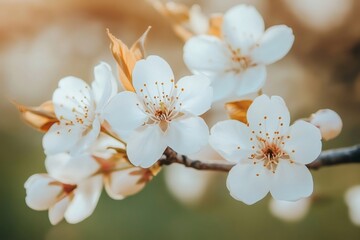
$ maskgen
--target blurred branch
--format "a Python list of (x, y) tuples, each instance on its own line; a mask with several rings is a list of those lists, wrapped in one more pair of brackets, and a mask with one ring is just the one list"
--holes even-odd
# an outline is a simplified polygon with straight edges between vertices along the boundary
[[(318, 169), (322, 167), (336, 165), (351, 163), (360, 163), (360, 145), (356, 145), (354, 146), (341, 148), (328, 150), (323, 151), (317, 159), (311, 163), (306, 165), (310, 169)], [(165, 157), (159, 161), (161, 165), (169, 165), (175, 163), (181, 164), (187, 167), (193, 168), (199, 170), (211, 170), (227, 172), (235, 165), (227, 163), (210, 163), (197, 160), (191, 160), (186, 156), (177, 154), (175, 151), (170, 148), (167, 148), (164, 153)]]

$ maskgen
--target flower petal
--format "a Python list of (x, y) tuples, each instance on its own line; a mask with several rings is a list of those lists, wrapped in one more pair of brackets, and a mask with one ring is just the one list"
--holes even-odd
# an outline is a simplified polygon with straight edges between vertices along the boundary
[(228, 73), (223, 73), (223, 74), (212, 77), (213, 80), (211, 85), (213, 88), (213, 101), (218, 101), (220, 100), (231, 96), (235, 89), (235, 87), (238, 81), (239, 80), (237, 75), (233, 72), (226, 72)]
[(50, 184), (57, 181), (46, 174), (34, 174), (25, 182), (26, 196), (25, 200), (27, 205), (31, 208), (35, 210), (45, 210), (52, 206), (56, 202), (57, 198), (62, 191), (62, 186), (60, 185)]
[(258, 47), (257, 47), (252, 51), (251, 56), (253, 62), (261, 64), (270, 64), (276, 62), (282, 58), (288, 53), (292, 46), (294, 41), (294, 36), (291, 28), (284, 25), (276, 25), (278, 26), (273, 26), (267, 29), (262, 37), (258, 43)]
[(228, 161), (235, 163), (237, 163), (242, 160), (247, 160), (251, 153), (251, 147), (252, 145), (250, 140), (251, 136), (249, 128), (243, 123), (235, 120), (227, 120), (216, 123), (211, 129), (211, 133), (209, 141), (211, 146), (224, 158)]
[(106, 191), (110, 197), (116, 200), (120, 200), (125, 198), (126, 197), (137, 193), (143, 189), (145, 185), (144, 181), (140, 183), (139, 182), (141, 175), (132, 175), (131, 172), (139, 170), (139, 168), (133, 168), (112, 172), (108, 177), (104, 179), (105, 181), (105, 187)]
[(95, 173), (100, 167), (98, 163), (92, 158), (90, 154), (85, 154), (74, 156), (69, 155), (71, 154), (63, 153), (47, 156), (45, 161), (45, 165), (46, 169), (51, 176), (60, 181), (67, 184), (75, 184)]
[(184, 54), (183, 58), (186, 65), (194, 74), (203, 74), (209, 77), (217, 74), (220, 72), (224, 72), (226, 68), (230, 65), (231, 58), (231, 54), (224, 42), (217, 38), (212, 36), (201, 35), (192, 38), (187, 41), (184, 46)]
[(211, 86), (210, 88), (210, 81), (207, 77), (199, 75), (192, 75), (194, 76), (189, 76), (181, 78), (177, 83), (177, 91), (176, 95), (178, 98), (176, 105), (180, 112), (187, 112), (196, 115), (200, 115), (204, 113), (210, 109), (212, 101), (212, 95), (213, 91)]
[(167, 94), (169, 95), (174, 88), (174, 76), (171, 68), (167, 62), (162, 58), (158, 56), (152, 55), (144, 59), (138, 61), (135, 65), (133, 72), (133, 85), (138, 95), (145, 98), (154, 99), (154, 97), (160, 97)]
[(266, 78), (266, 67), (263, 65), (260, 65), (246, 69), (244, 72), (240, 72), (238, 75), (238, 85), (236, 88), (236, 95), (241, 96), (252, 93), (256, 93), (258, 91), (264, 86)]
[(127, 154), (131, 163), (136, 166), (141, 166), (139, 167), (147, 168), (154, 164), (162, 155), (165, 150), (167, 146), (164, 135), (162, 131), (158, 125), (154, 124), (152, 125), (146, 125), (139, 128), (134, 131), (129, 137), (127, 144)]
[(307, 197), (311, 195), (313, 191), (313, 180), (310, 172), (306, 166), (301, 164), (294, 163), (284, 160), (280, 160), (277, 166), (272, 183), (270, 190), (271, 194), (276, 200), (295, 201), (301, 198)]
[(112, 73), (111, 68), (107, 63), (103, 62), (102, 62), (94, 68), (94, 73), (95, 79), (92, 83), (91, 87), (94, 95), (94, 100), (96, 104), (97, 111), (101, 111), (108, 102), (110, 98), (114, 96), (117, 91), (117, 88), (116, 81)]
[[(90, 115), (95, 106), (92, 100), (92, 95), (91, 90), (88, 84), (82, 80), (78, 78), (74, 77), (67, 77), (59, 80), (59, 87), (55, 91), (53, 95), (52, 99), (54, 106), (54, 110), (56, 115), (59, 120), (65, 119), (72, 122), (76, 124), (78, 116), (84, 116), (86, 111), (90, 111)], [(87, 116), (90, 118), (93, 116)]]
[(222, 32), (225, 39), (231, 46), (233, 50), (240, 49), (241, 55), (247, 55), (251, 47), (256, 44), (256, 43), (263, 33), (264, 31), (264, 22), (262, 17), (259, 13), (254, 7), (247, 5), (242, 4), (234, 7), (229, 10), (225, 13), (222, 28)]
[(82, 136), (76, 146), (70, 150), (70, 153), (74, 155), (81, 153), (93, 145), (97, 138), (100, 134), (101, 126), (100, 119), (97, 117), (96, 116), (92, 123), (91, 127), (88, 127), (84, 132), (83, 130)]
[(102, 186), (102, 175), (96, 175), (96, 176), (89, 178), (77, 185), (77, 187), (74, 191), (74, 196), (65, 213), (65, 218), (67, 222), (74, 224), (82, 221), (91, 215), (96, 207), (98, 201), (101, 194)]
[(139, 99), (137, 95), (132, 92), (126, 91), (118, 94), (114, 97), (112, 99), (106, 107), (104, 111), (104, 117), (108, 122), (113, 130), (120, 136), (124, 135), (124, 132), (130, 132), (137, 128), (146, 122), (148, 118), (143, 109), (142, 108), (142, 104)]
[(56, 225), (57, 224), (64, 218), (64, 214), (70, 202), (70, 198), (68, 197), (66, 197), (62, 199), (61, 200), (51, 207), (49, 209), (48, 216), (49, 214), (49, 219), (52, 225)]
[(77, 126), (68, 125), (63, 122), (53, 124), (46, 134), (44, 136), (42, 142), (44, 150), (46, 155), (50, 155), (62, 152), (70, 151), (78, 142), (81, 139), (83, 130), (81, 127)]
[(239, 163), (232, 168), (229, 173), (226, 183), (232, 197), (249, 205), (253, 204), (265, 197), (269, 191), (271, 182), (269, 180), (271, 179), (270, 172), (260, 164), (253, 165), (252, 163)]
[(250, 106), (247, 113), (247, 118), (250, 128), (254, 130), (258, 136), (265, 138), (263, 139), (272, 138), (275, 134), (275, 132), (280, 132), (277, 134), (281, 135), (286, 134), (288, 130), (290, 122), (290, 114), (284, 101), (281, 97), (273, 96), (270, 98), (266, 95), (262, 95), (257, 97)]
[(168, 146), (180, 154), (193, 154), (199, 151), (203, 147), (207, 144), (209, 136), (209, 132), (208, 127), (203, 119), (199, 117), (188, 117), (186, 118), (178, 119), (171, 122), (168, 128), (167, 136)]
[(311, 124), (302, 120), (297, 120), (290, 128), (288, 134), (290, 137), (285, 140), (285, 144), (284, 148), (286, 152), (290, 155), (290, 158), (294, 161), (299, 163), (306, 164), (310, 163), (316, 159), (320, 155), (322, 146), (320, 129)]

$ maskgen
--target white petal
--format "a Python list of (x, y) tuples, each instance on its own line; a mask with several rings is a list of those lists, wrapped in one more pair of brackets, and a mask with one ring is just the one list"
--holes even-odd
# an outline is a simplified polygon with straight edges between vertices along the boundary
[(194, 74), (203, 74), (207, 76), (211, 76), (215, 75), (219, 73), (223, 73), (227, 67), (231, 64), (231, 53), (228, 49), (224, 42), (217, 38), (212, 36), (200, 35), (202, 36), (196, 36), (190, 39), (185, 43), (184, 48), (184, 54), (183, 58), (186, 65)]
[(264, 22), (261, 15), (259, 13), (254, 7), (247, 5), (239, 5), (232, 8), (225, 13), (222, 28), (222, 32), (225, 39), (231, 46), (233, 50), (240, 49), (241, 55), (247, 55), (250, 48), (255, 45), (258, 40), (264, 32)]
[(225, 98), (230, 97), (235, 91), (235, 87), (237, 83), (239, 80), (238, 75), (233, 72), (229, 71), (231, 72), (223, 73), (223, 74), (212, 77), (213, 80), (211, 85), (213, 88), (213, 101), (218, 101)]
[(133, 85), (135, 89), (138, 96), (143, 97), (147, 96), (149, 100), (150, 99), (154, 99), (154, 97), (158, 97), (164, 95), (169, 95), (174, 87), (174, 76), (171, 68), (167, 62), (159, 56), (152, 55), (144, 59), (138, 61), (135, 65), (133, 72)]
[(285, 221), (292, 222), (298, 221), (304, 218), (308, 212), (311, 204), (311, 199), (309, 198), (304, 198), (297, 201), (284, 201), (272, 199), (270, 201), (269, 208), (271, 213), (276, 217), (280, 219)]
[(227, 120), (225, 121), (219, 122), (211, 128), (211, 133), (209, 141), (211, 146), (224, 158), (228, 161), (236, 163), (242, 160), (247, 160), (252, 153), (251, 148), (252, 145), (250, 140), (251, 136), (249, 128), (243, 123), (235, 120)]
[(48, 211), (49, 217), (49, 219), (52, 225), (56, 225), (57, 224), (64, 218), (64, 214), (70, 202), (70, 198), (68, 197), (66, 197), (64, 198), (49, 208), (49, 213)]
[(265, 197), (269, 191), (271, 182), (270, 172), (260, 164), (253, 165), (252, 163), (239, 163), (232, 168), (229, 173), (226, 183), (232, 197), (249, 205), (253, 204)]
[(201, 34), (205, 34), (208, 31), (209, 27), (209, 20), (207, 16), (203, 13), (201, 8), (199, 5), (195, 4), (189, 9), (189, 21), (190, 29), (197, 35)]
[(236, 95), (241, 96), (252, 93), (256, 93), (258, 91), (264, 86), (266, 79), (266, 67), (263, 65), (259, 65), (254, 67), (249, 68), (242, 72), (241, 72), (237, 75), (238, 77), (238, 84), (236, 87)]
[(277, 96), (272, 96), (270, 99), (267, 95), (262, 95), (257, 97), (250, 106), (247, 112), (247, 119), (249, 123), (250, 128), (257, 132), (256, 134), (266, 139), (267, 137), (266, 133), (269, 133), (268, 138), (272, 138), (275, 132), (279, 132), (279, 135), (286, 134), (288, 130), (290, 122), (290, 114), (283, 99)]
[(103, 62), (102, 62), (94, 68), (94, 73), (95, 79), (92, 84), (92, 90), (94, 95), (94, 99), (96, 103), (96, 108), (99, 113), (108, 102), (113, 95), (112, 94), (117, 91), (117, 88), (116, 81), (112, 73), (111, 68), (107, 63)]
[(252, 51), (251, 56), (253, 62), (260, 64), (270, 64), (276, 62), (282, 58), (288, 53), (292, 46), (294, 41), (294, 36), (291, 28), (284, 25), (271, 26), (273, 27), (268, 28), (258, 43), (258, 47), (257, 47)]
[(74, 191), (74, 196), (65, 213), (65, 218), (67, 222), (74, 224), (82, 221), (91, 215), (95, 209), (101, 194), (102, 186), (102, 175), (97, 175), (90, 178), (77, 185), (77, 187)]
[(80, 154), (92, 146), (96, 140), (100, 133), (101, 128), (101, 124), (99, 119), (97, 116), (93, 121), (91, 127), (88, 127), (84, 132), (83, 130), (82, 136), (75, 146), (71, 149), (70, 148), (70, 153), (74, 155)]
[(34, 174), (26, 181), (25, 186), (26, 192), (26, 196), (25, 200), (27, 205), (31, 208), (35, 210), (45, 210), (52, 206), (57, 200), (57, 198), (62, 191), (63, 190), (61, 185), (53, 184), (56, 180), (45, 174)]
[(285, 160), (280, 160), (275, 172), (270, 190), (272, 196), (277, 200), (294, 201), (311, 195), (313, 191), (313, 180), (310, 172), (305, 165), (295, 163), (291, 163)]
[(178, 98), (176, 105), (180, 112), (187, 112), (196, 115), (200, 115), (204, 113), (210, 109), (212, 101), (212, 97), (213, 91), (211, 86), (210, 88), (210, 81), (207, 77), (199, 75), (190, 76), (184, 77), (179, 80), (177, 84), (177, 91), (176, 95)]
[(302, 120), (298, 120), (290, 128), (288, 134), (291, 137), (287, 139), (286, 138), (284, 150), (289, 154), (291, 159), (299, 163), (306, 164), (310, 163), (316, 159), (320, 155), (322, 146), (320, 129), (311, 124)]
[(197, 152), (208, 143), (209, 133), (208, 127), (203, 119), (199, 117), (188, 117), (172, 121), (169, 125), (167, 135), (168, 146), (180, 154), (193, 154)]
[(69, 155), (71, 154), (63, 153), (47, 156), (45, 162), (45, 166), (49, 174), (56, 179), (64, 183), (71, 184), (75, 184), (95, 173), (100, 167), (98, 163), (92, 158), (90, 154), (85, 154), (74, 156)]
[(146, 125), (135, 130), (129, 137), (127, 144), (127, 154), (131, 163), (136, 166), (140, 166), (144, 168), (148, 168), (152, 165), (161, 157), (167, 146), (164, 135), (162, 131), (158, 125), (154, 124), (155, 125)]
[(66, 123), (57, 123), (52, 125), (50, 129), (46, 133), (43, 138), (42, 142), (45, 154), (50, 155), (62, 152), (69, 151), (78, 143), (82, 136), (83, 128), (76, 126), (66, 125)]
[(123, 135), (124, 131), (132, 131), (140, 126), (146, 122), (148, 118), (142, 109), (142, 104), (136, 94), (128, 91), (125, 91), (118, 94), (114, 97), (112, 99), (106, 107), (104, 111), (104, 117), (108, 122), (113, 130), (119, 135)]
[(92, 94), (89, 85), (82, 80), (78, 78), (74, 77), (67, 77), (60, 80), (58, 89), (56, 89), (53, 95), (52, 99), (54, 106), (55, 113), (58, 119), (65, 119), (72, 122), (76, 124), (76, 118), (84, 116), (86, 111), (88, 111), (88, 118), (91, 118), (93, 113), (92, 112), (94, 109), (94, 103), (92, 99)]
[(131, 173), (135, 171), (139, 171), (142, 169), (140, 168), (133, 168), (112, 172), (107, 178), (106, 176), (105, 185), (106, 191), (110, 197), (116, 200), (120, 200), (123, 199), (128, 196), (135, 194), (142, 190), (144, 188), (145, 184), (144, 182), (140, 183), (139, 182), (141, 175), (132, 175)]

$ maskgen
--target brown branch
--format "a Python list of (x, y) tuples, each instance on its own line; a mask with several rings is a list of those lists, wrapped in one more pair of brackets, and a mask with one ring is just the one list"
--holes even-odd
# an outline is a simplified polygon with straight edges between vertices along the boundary
[[(306, 165), (310, 169), (318, 169), (322, 167), (336, 165), (351, 163), (360, 163), (360, 145), (354, 145), (354, 146), (335, 149), (327, 150), (323, 151), (317, 159), (311, 163)], [(160, 165), (169, 165), (175, 163), (181, 164), (187, 167), (193, 168), (199, 170), (210, 170), (227, 172), (235, 165), (227, 163), (206, 163), (202, 161), (189, 159), (187, 156), (177, 154), (175, 151), (170, 148), (167, 148), (164, 153), (165, 158), (159, 160)]]

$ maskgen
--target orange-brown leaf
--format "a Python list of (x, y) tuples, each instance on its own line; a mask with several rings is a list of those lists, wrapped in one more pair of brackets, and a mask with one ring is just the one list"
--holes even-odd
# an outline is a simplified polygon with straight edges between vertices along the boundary
[(132, 45), (130, 49), (119, 39), (110, 33), (109, 29), (107, 29), (107, 34), (111, 41), (110, 45), (110, 49), (116, 61), (118, 66), (119, 74), (120, 81), (125, 90), (130, 91), (135, 91), (132, 82), (132, 72), (137, 61), (145, 57), (145, 48), (144, 46), (147, 35), (151, 28), (152, 27), (148, 27), (148, 28), (136, 42)]
[(20, 112), (22, 116), (22, 117), (25, 121), (27, 123), (34, 128), (42, 132), (47, 132), (52, 125), (58, 121), (54, 112), (54, 107), (52, 101), (47, 101), (37, 107), (29, 107), (13, 102)]
[(232, 119), (240, 121), (246, 124), (247, 124), (247, 111), (250, 106), (252, 102), (252, 100), (241, 100), (239, 101), (229, 102), (225, 104), (225, 109), (226, 109), (229, 116)]
[(211, 16), (209, 22), (209, 27), (208, 34), (213, 35), (220, 38), (221, 36), (221, 29), (223, 21), (223, 15), (221, 14), (215, 14)]

